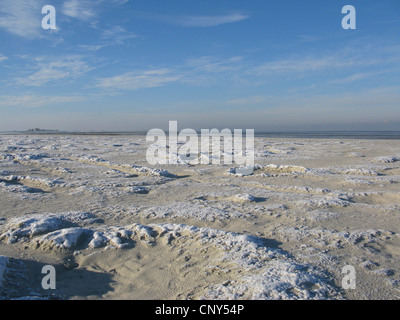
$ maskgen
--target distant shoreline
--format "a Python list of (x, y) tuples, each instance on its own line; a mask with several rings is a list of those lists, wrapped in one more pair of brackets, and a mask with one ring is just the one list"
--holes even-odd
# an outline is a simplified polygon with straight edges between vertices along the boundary
[[(400, 131), (304, 131), (282, 132), (271, 132), (255, 131), (255, 137), (276, 138), (313, 138), (324, 139), (322, 138), (331, 139), (381, 139), (400, 140)], [(148, 131), (90, 131), (86, 132), (80, 131), (74, 132), (72, 131), (45, 130), (41, 131), (8, 131), (0, 132), (0, 135), (71, 135), (94, 136), (128, 136), (132, 135), (146, 136)]]

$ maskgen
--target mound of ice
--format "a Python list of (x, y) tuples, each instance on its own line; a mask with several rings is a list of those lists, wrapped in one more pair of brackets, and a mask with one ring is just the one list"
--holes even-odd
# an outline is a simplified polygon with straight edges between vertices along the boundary
[(57, 167), (56, 169), (55, 167), (55, 171), (59, 172), (60, 173), (65, 173), (69, 174), (73, 172), (69, 169), (61, 167)]
[(226, 173), (227, 174), (229, 175), (240, 176), (240, 177), (252, 175), (254, 172), (254, 168), (255, 170), (257, 166), (253, 167), (249, 166), (245, 167), (233, 167), (228, 169)]
[(32, 188), (21, 185), (10, 184), (6, 182), (0, 182), (0, 190), (4, 190), (11, 193), (15, 194), (16, 193), (23, 193), (21, 194), (30, 193), (34, 193), (38, 190)]
[(18, 181), (22, 181), (20, 182), (27, 181), (36, 184), (36, 185), (49, 187), (62, 186), (63, 184), (64, 183), (56, 179), (40, 178), (28, 176), (22, 176), (21, 178), (20, 176)]
[(96, 164), (101, 163), (112, 165), (112, 163), (106, 160), (95, 156), (90, 155), (86, 155), (85, 154), (77, 156), (79, 157), (76, 159), (81, 162), (88, 163)]
[(63, 182), (62, 182), (57, 179), (52, 179), (35, 177), (27, 176), (9, 175), (11, 176), (5, 176), (4, 179), (5, 182), (17, 182), (26, 183), (26, 182), (35, 184), (35, 185), (48, 187), (63, 186)]
[(24, 161), (39, 160), (45, 158), (50, 158), (50, 155), (47, 153), (39, 153), (37, 154), (21, 154), (15, 155), (15, 160), (20, 161)]
[(303, 193), (307, 194), (326, 195), (330, 194), (334, 195), (336, 193), (335, 192), (329, 189), (323, 188), (317, 188), (305, 186), (287, 185), (275, 185), (251, 181), (249, 184), (258, 186), (264, 189), (278, 192), (293, 193)]
[(137, 186), (127, 186), (129, 187), (125, 187), (124, 190), (125, 191), (128, 193), (139, 194), (145, 194), (149, 193), (149, 188), (145, 187)]
[(156, 176), (171, 177), (177, 177), (168, 171), (164, 169), (154, 168), (143, 167), (135, 166), (129, 166), (133, 169), (138, 173), (143, 173)]
[(227, 219), (238, 218), (242, 218), (246, 215), (240, 212), (230, 211), (211, 206), (207, 206), (200, 204), (196, 204), (184, 202), (178, 202), (170, 205), (162, 206), (158, 206), (146, 208), (139, 213), (146, 218), (174, 218), (181, 217), (203, 221), (219, 221)]
[(297, 299), (304, 300), (332, 298), (339, 295), (333, 288), (328, 285), (326, 279), (317, 274), (310, 274), (308, 270), (311, 267), (291, 262), (277, 260), (269, 263), (268, 268), (264, 268), (260, 274), (243, 277), (241, 280), (213, 286), (209, 288), (205, 295), (205, 299), (237, 300), (241, 299), (258, 300), (292, 300)]
[(141, 224), (133, 224), (128, 226), (122, 227), (114, 227), (116, 226), (109, 227), (99, 228), (94, 231), (92, 235), (91, 240), (88, 245), (89, 248), (94, 249), (104, 247), (121, 249), (129, 246), (131, 240), (137, 241), (141, 241), (147, 244), (151, 244), (155, 242), (155, 238), (158, 234), (152, 227), (140, 225)]
[(263, 165), (257, 164), (253, 167), (249, 168), (235, 168), (235, 167), (227, 169), (227, 174), (230, 175), (243, 176), (252, 174), (256, 174), (260, 176), (272, 177), (290, 175), (294, 175), (307, 173), (311, 170), (302, 166), (292, 165), (279, 165), (273, 164)]
[(252, 202), (256, 201), (256, 198), (253, 196), (249, 194), (238, 194), (232, 197), (233, 201), (244, 202)]
[(338, 295), (337, 291), (328, 284), (329, 280), (325, 278), (320, 272), (310, 265), (301, 265), (290, 258), (283, 251), (266, 247), (263, 239), (255, 237), (219, 230), (182, 225), (165, 224), (157, 226), (163, 228), (162, 234), (166, 233), (180, 238), (184, 237), (199, 241), (203, 245), (214, 245), (225, 253), (219, 260), (224, 261), (230, 261), (235, 263), (237, 267), (232, 266), (230, 273), (242, 274), (241, 270), (247, 271), (236, 280), (225, 283), (210, 286), (202, 298), (209, 299), (236, 300), (241, 299), (321, 299)]
[(263, 150), (255, 150), (255, 157), (268, 157), (276, 154), (276, 152), (269, 151)]
[(0, 240), (7, 239), (7, 243), (14, 243), (19, 241), (23, 238), (30, 238), (36, 235), (59, 229), (64, 223), (61, 219), (54, 217), (46, 218), (38, 217), (24, 220), (20, 219), (20, 221), (14, 219), (8, 224), (9, 230), (4, 233), (0, 235)]
[(349, 169), (344, 168), (344, 169), (337, 170), (339, 174), (352, 175), (356, 175), (373, 176), (378, 176), (379, 174), (374, 170), (370, 168), (347, 168)]
[(0, 160), (13, 161), (15, 157), (11, 154), (7, 153), (1, 153), (0, 156)]
[(385, 240), (392, 239), (397, 237), (399, 236), (395, 233), (391, 231), (376, 229), (369, 229), (365, 230), (356, 230), (351, 232), (347, 232), (341, 233), (341, 236), (345, 238), (349, 243), (353, 244), (357, 244), (361, 243), (365, 244), (378, 243)]
[(85, 163), (100, 165), (116, 169), (128, 170), (133, 173), (148, 174), (146, 175), (159, 176), (168, 177), (172, 178), (177, 177), (164, 169), (154, 168), (150, 168), (142, 166), (138, 166), (129, 164), (121, 164), (103, 159), (95, 156), (89, 155), (81, 155), (76, 158), (76, 160)]
[(314, 209), (318, 208), (321, 209), (337, 207), (346, 207), (350, 205), (349, 199), (345, 199), (340, 197), (312, 197), (312, 198), (305, 200), (301, 200), (297, 201), (296, 207), (314, 208)]
[[(70, 250), (80, 246), (84, 246), (89, 249), (94, 249), (105, 247), (120, 249), (124, 248), (131, 242), (142, 242), (146, 244), (170, 246), (173, 250), (186, 250), (189, 255), (192, 249), (197, 250), (192, 244), (200, 244), (205, 248), (214, 248), (221, 253), (208, 257), (210, 266), (222, 264), (229, 265), (230, 274), (236, 275), (229, 284), (224, 283), (211, 285), (205, 293), (203, 298), (222, 299), (317, 299), (328, 297), (334, 297), (337, 291), (329, 285), (329, 281), (314, 267), (310, 265), (300, 265), (284, 251), (267, 247), (264, 239), (253, 236), (240, 234), (221, 230), (177, 224), (157, 224), (147, 225), (134, 224), (122, 227), (106, 226), (100, 228), (86, 228), (80, 227), (62, 228), (34, 238), (31, 242), (36, 244), (36, 248)], [(0, 276), (6, 270), (8, 259), (0, 257)]]
[(395, 162), (400, 161), (400, 157), (394, 156), (383, 156), (379, 157), (376, 157), (375, 160), (376, 162), (385, 163), (391, 163)]
[(345, 181), (346, 184), (356, 186), (367, 185), (371, 185), (374, 183), (371, 181), (363, 179), (359, 179), (347, 178)]
[(278, 232), (281, 237), (286, 241), (302, 241), (300, 242), (309, 241), (314, 245), (322, 247), (334, 247), (339, 248), (351, 245), (367, 246), (373, 243), (381, 243), (387, 240), (398, 238), (398, 234), (390, 231), (370, 229), (366, 230), (356, 230), (349, 232), (339, 232), (327, 229), (303, 227), (286, 227), (284, 228), (280, 228)]
[(92, 232), (88, 229), (77, 227), (72, 228), (66, 228), (48, 233), (37, 240), (36, 239), (36, 243), (44, 249), (54, 249), (52, 248), (61, 249), (71, 249), (76, 247), (81, 239)]
[(106, 230), (102, 231), (100, 230), (95, 232), (94, 231), (92, 240), (88, 243), (89, 248), (95, 249), (109, 245), (113, 245), (115, 247), (122, 248), (121, 238), (119, 233), (117, 232), (107, 232)]
[(71, 213), (53, 214), (44, 214), (30, 215), (26, 217), (19, 217), (10, 219), (7, 224), (1, 227), (0, 231), (5, 230), (0, 235), (0, 242), (5, 240), (9, 243), (15, 243), (21, 241), (28, 241), (34, 237), (40, 235), (55, 231), (60, 229), (74, 226), (86, 220), (93, 221), (93, 215), (83, 212), (69, 212)]
[(112, 248), (122, 248), (128, 245), (134, 239), (148, 243), (153, 242), (155, 234), (151, 228), (135, 224), (124, 227), (107, 226), (94, 228), (87, 226), (92, 224), (98, 220), (91, 214), (83, 212), (72, 212), (68, 213), (41, 215), (31, 215), (27, 217), (17, 218), (10, 219), (7, 224), (1, 226), (0, 233), (0, 241), (6, 241), (10, 244), (20, 242), (27, 242), (31, 244), (36, 248), (40, 248), (46, 250), (56, 249), (63, 250), (69, 250), (74, 249), (80, 245), (84, 248), (89, 248), (93, 249), (106, 246)]
[(284, 165), (268, 164), (270, 165), (261, 166), (257, 169), (259, 170), (263, 170), (274, 173), (305, 173), (309, 170), (308, 169), (302, 166), (292, 165)]
[(361, 153), (357, 152), (352, 152), (348, 153), (348, 156), (355, 157), (365, 157), (365, 155)]

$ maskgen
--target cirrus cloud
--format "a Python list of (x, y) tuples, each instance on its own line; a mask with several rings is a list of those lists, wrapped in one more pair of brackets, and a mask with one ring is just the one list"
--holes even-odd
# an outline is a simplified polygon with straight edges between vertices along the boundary
[(39, 87), (52, 82), (60, 80), (74, 79), (86, 73), (92, 69), (84, 60), (82, 56), (72, 55), (71, 56), (61, 57), (57, 59), (48, 59), (44, 57), (36, 58), (36, 65), (33, 67), (35, 72), (28, 76), (16, 78), (17, 83), (23, 85), (28, 86)]
[(32, 39), (42, 37), (40, 32), (41, 28), (40, 22), (42, 18), (40, 9), (43, 5), (43, 1), (39, 0), (22, 1), (8, 0), (0, 0), (0, 28), (4, 29), (9, 33), (29, 39)]
[(143, 71), (128, 72), (121, 75), (105, 78), (98, 79), (98, 81), (95, 87), (107, 88), (111, 89), (124, 90), (135, 90), (139, 89), (148, 88), (159, 87), (165, 84), (179, 80), (181, 76), (174, 74), (172, 74), (171, 70), (165, 68), (156, 69)]
[(175, 22), (185, 27), (208, 27), (217, 26), (225, 24), (237, 22), (248, 19), (249, 16), (238, 13), (234, 13), (234, 14), (214, 16), (185, 16)]

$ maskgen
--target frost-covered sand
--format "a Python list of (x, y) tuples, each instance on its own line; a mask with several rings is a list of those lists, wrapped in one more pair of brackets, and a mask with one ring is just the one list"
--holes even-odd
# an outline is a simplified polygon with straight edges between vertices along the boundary
[[(5, 135), (0, 138), (0, 299), (320, 299), (400, 299), (400, 140), (364, 140), (255, 138), (256, 169), (251, 176), (242, 176), (234, 165), (176, 165), (153, 167), (146, 162), (145, 154), (148, 144), (143, 136)], [(43, 266), (49, 264), (56, 268), (56, 290), (44, 290), (41, 286)], [(342, 289), (342, 267), (352, 264), (356, 271), (356, 290)]]

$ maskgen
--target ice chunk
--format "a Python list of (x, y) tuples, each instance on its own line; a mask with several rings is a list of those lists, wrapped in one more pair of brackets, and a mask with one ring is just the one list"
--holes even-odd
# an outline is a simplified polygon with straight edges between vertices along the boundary
[(66, 228), (49, 233), (43, 236), (37, 240), (37, 243), (42, 246), (50, 248), (65, 249), (71, 249), (77, 246), (78, 243), (82, 237), (91, 233), (91, 231), (87, 229), (79, 227), (73, 228)]

